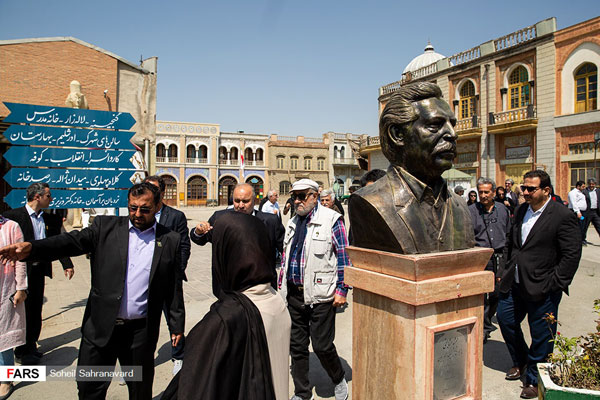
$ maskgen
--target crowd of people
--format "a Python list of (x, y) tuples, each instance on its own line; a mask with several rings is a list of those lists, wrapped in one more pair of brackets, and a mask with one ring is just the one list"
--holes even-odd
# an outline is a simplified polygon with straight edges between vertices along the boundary
[[(189, 231), (184, 213), (164, 204), (165, 182), (158, 176), (152, 176), (128, 190), (128, 217), (96, 215), (88, 228), (61, 234), (62, 221), (41, 210), (48, 207), (51, 197), (49, 185), (38, 183), (27, 188), (27, 205), (0, 216), (1, 302), (0, 365), (39, 364), (42, 355), (35, 346), (41, 331), (41, 311), (45, 276), (51, 276), (51, 261), (59, 259), (69, 280), (75, 273), (69, 257), (90, 254), (91, 288), (81, 328), (82, 335), (77, 362), (79, 366), (141, 365), (144, 380), (127, 382), (130, 399), (152, 399), (153, 365), (162, 313), (170, 331), (174, 377), (163, 394), (163, 399), (288, 399), (288, 370), (294, 383), (293, 400), (313, 398), (309, 374), (309, 344), (332, 382), (336, 400), (348, 399), (348, 382), (334, 343), (336, 310), (345, 306), (349, 288), (344, 282), (344, 269), (351, 265), (346, 249), (350, 240), (343, 206), (332, 189), (324, 189), (308, 178), (294, 182), (286, 205), (280, 210), (277, 191), (270, 189), (263, 204), (255, 204), (257, 196), (251, 184), (238, 184), (233, 191), (231, 208), (215, 212), (207, 221), (200, 221)], [(525, 378), (522, 398), (537, 398), (537, 365), (553, 351), (552, 335), (542, 318), (550, 313), (557, 317), (562, 293), (567, 292), (581, 258), (581, 244), (586, 244), (585, 232), (591, 223), (600, 232), (599, 195), (595, 180), (579, 182), (569, 194), (569, 208), (553, 192), (549, 175), (538, 169), (527, 173), (517, 190), (510, 178), (499, 188), (492, 179), (482, 177), (466, 197), (476, 245), (495, 250), (485, 268), (495, 274), (495, 290), (485, 296), (483, 331), (485, 344), (494, 328), (494, 314), (514, 365), (506, 373), (506, 380)], [(212, 243), (212, 291), (217, 299), (208, 312), (184, 337), (185, 311), (182, 292), (192, 243), (202, 246)], [(110, 381), (77, 381), (80, 399), (105, 399)], [(375, 169), (364, 175), (361, 186), (371, 185), (387, 173)], [(0, 399), (7, 399), (15, 388), (8, 381), (0, 385)], [(527, 345), (520, 324), (527, 315), (532, 343)], [(281, 216), (292, 212), (284, 228)], [(464, 189), (457, 187), (455, 193), (464, 197)]]

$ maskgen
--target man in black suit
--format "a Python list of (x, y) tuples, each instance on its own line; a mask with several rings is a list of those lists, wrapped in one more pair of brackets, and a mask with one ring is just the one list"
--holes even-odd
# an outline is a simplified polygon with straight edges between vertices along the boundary
[(594, 178), (590, 178), (587, 182), (588, 182), (587, 188), (583, 190), (587, 205), (587, 209), (583, 212), (584, 220), (583, 243), (588, 244), (586, 240), (586, 234), (591, 222), (599, 235), (600, 235), (600, 208), (598, 207), (600, 199), (600, 188), (595, 187), (597, 183)]
[[(544, 318), (548, 313), (557, 318), (558, 307), (563, 292), (568, 293), (568, 287), (576, 273), (581, 255), (581, 233), (576, 215), (568, 209), (550, 199), (551, 187), (550, 178), (546, 172), (539, 170), (534, 170), (524, 174), (524, 183), (521, 188), (527, 202), (515, 209), (515, 220), (506, 242), (508, 247), (508, 262), (498, 273), (500, 298), (497, 312), (497, 316), (501, 332), (513, 361), (513, 366), (506, 374), (506, 380), (516, 380), (525, 374), (526, 380), (521, 394), (521, 398), (537, 398), (538, 377), (536, 363), (544, 362), (553, 349), (552, 335)], [(527, 314), (532, 341), (529, 347), (525, 342), (520, 324)], [(556, 323), (549, 327), (556, 333)]]
[[(187, 281), (185, 271), (190, 256), (191, 246), (190, 240), (188, 234), (187, 219), (184, 213), (174, 208), (164, 204), (164, 196), (166, 188), (166, 184), (163, 178), (157, 175), (146, 177), (144, 182), (150, 183), (159, 188), (160, 194), (160, 201), (158, 207), (158, 211), (155, 216), (157, 222), (171, 230), (180, 234), (181, 239), (180, 243), (181, 263), (181, 276), (183, 280)], [(182, 337), (177, 346), (171, 348), (172, 352), (172, 361), (174, 362), (173, 371), (173, 375), (177, 374), (182, 366), (184, 356), (185, 336)], [(162, 309), (167, 320), (169, 310), (166, 303)]]
[[(16, 348), (14, 352), (17, 361), (24, 365), (37, 364), (42, 356), (42, 353), (38, 351), (36, 343), (40, 336), (42, 324), (42, 311), (45, 283), (45, 276), (52, 278), (52, 262), (27, 262), (28, 295), (25, 301), (26, 317), (26, 343)], [(48, 208), (52, 198), (48, 183), (33, 183), (26, 189), (26, 206), (4, 212), (3, 216), (18, 223), (23, 233), (24, 241), (32, 241), (60, 234), (63, 220), (60, 215), (43, 212), (42, 209)], [(74, 267), (69, 257), (60, 259), (65, 275), (70, 280), (74, 274)]]
[[(140, 183), (130, 188), (128, 196), (129, 217), (100, 216), (95, 219), (91, 227), (32, 242), (24, 242), (0, 248), (0, 260), (31, 260), (50, 261), (59, 257), (74, 256), (91, 253), (91, 288), (82, 323), (82, 338), (79, 351), (78, 366), (114, 366), (117, 359), (122, 366), (141, 366), (143, 381), (127, 381), (130, 399), (151, 399), (154, 373), (154, 354), (159, 334), (161, 310), (165, 302), (169, 307), (169, 327), (174, 345), (179, 341), (184, 330), (184, 306), (181, 286), (180, 267), (179, 234), (171, 231), (154, 220), (160, 198), (160, 191), (149, 183)], [(111, 381), (78, 381), (79, 399), (104, 399)]]
[[(249, 184), (243, 183), (235, 186), (233, 193), (233, 211), (253, 215), (262, 221), (266, 227), (272, 247), (276, 252), (276, 260), (282, 255), (285, 230), (281, 222), (280, 218), (273, 214), (264, 213), (254, 208), (255, 197), (253, 187)], [(230, 208), (224, 210), (216, 211), (208, 220), (198, 223), (190, 232), (190, 237), (193, 242), (202, 246), (208, 242), (212, 242), (212, 229), (219, 216), (232, 211)], [(213, 274), (213, 293), (217, 295), (218, 291)], [(273, 266), (273, 283), (275, 288), (276, 282), (275, 266), (277, 262)]]

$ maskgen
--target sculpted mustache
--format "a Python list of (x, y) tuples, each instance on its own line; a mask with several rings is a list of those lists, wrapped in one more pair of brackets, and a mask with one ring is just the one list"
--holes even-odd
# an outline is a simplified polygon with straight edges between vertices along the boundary
[(436, 153), (440, 153), (450, 151), (456, 153), (456, 145), (449, 143), (448, 143), (436, 151)]

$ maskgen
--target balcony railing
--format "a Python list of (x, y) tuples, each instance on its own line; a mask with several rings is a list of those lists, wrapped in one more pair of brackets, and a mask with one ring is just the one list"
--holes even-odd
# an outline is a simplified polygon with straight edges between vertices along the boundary
[(449, 57), (450, 61), (450, 65), (453, 66), (472, 61), (480, 57), (480, 47), (478, 46), (459, 53)]
[(176, 157), (164, 157), (157, 156), (156, 159), (157, 163), (176, 163), (178, 162), (178, 158)]
[(354, 158), (334, 158), (333, 161), (334, 165), (335, 164), (353, 165), (356, 164), (356, 159)]
[(490, 125), (507, 123), (519, 121), (536, 118), (536, 108), (532, 105), (522, 108), (520, 108), (498, 113), (490, 113)]
[(455, 131), (460, 132), (458, 131), (463, 131), (469, 129), (478, 128), (479, 126), (478, 116), (476, 115), (471, 116), (473, 117), (458, 120), (455, 127)]
[(376, 137), (371, 137), (363, 138), (361, 141), (360, 146), (363, 147), (375, 145), (379, 145), (380, 143), (380, 137), (378, 136), (374, 136)]
[(533, 25), (517, 31), (510, 34), (494, 40), (495, 51), (498, 51), (506, 49), (536, 38), (536, 34), (535, 25)]
[(323, 139), (321, 138), (305, 137), (304, 140), (305, 142), (318, 143), (323, 143)]
[(296, 142), (297, 140), (297, 138), (293, 136), (284, 136), (278, 135), (277, 138), (277, 140), (282, 141), (291, 141)]
[(186, 161), (187, 163), (198, 164), (206, 164), (208, 163), (208, 159), (206, 158), (187, 158)]
[(239, 161), (236, 159), (232, 160), (219, 160), (219, 165), (230, 165), (235, 166), (239, 164)]
[(263, 166), (265, 165), (264, 160), (245, 160), (245, 166)]

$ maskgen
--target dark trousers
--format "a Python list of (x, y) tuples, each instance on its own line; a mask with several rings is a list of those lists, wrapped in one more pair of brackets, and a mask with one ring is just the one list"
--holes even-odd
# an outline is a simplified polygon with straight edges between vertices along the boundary
[[(174, 347), (171, 345), (172, 360), (183, 360), (184, 356), (185, 338), (183, 334), (178, 344)], [(163, 303), (163, 311), (165, 318), (166, 321), (170, 320), (169, 319), (169, 309), (167, 305)], [(171, 332), (169, 327), (169, 331), (171, 335), (174, 332)]]
[[(154, 373), (154, 354), (156, 342), (150, 343), (145, 319), (127, 321), (124, 325), (116, 325), (108, 344), (103, 347), (97, 347), (84, 337), (82, 338), (79, 351), (78, 366), (115, 366), (117, 359), (122, 366), (142, 366), (142, 381), (126, 381), (128, 387), (129, 399), (142, 400), (152, 399), (152, 388)], [(104, 399), (111, 381), (76, 381), (80, 400), (97, 399)]]
[[(499, 299), (498, 294), (497, 284), (495, 282), (494, 291), (489, 293), (486, 293), (484, 297), (484, 321), (483, 325), (484, 337), (488, 336), (495, 328), (492, 322), (492, 318), (496, 313)], [(490, 271), (496, 274), (496, 268), (494, 267), (494, 263), (491, 259), (486, 266), (485, 270)], [(493, 259), (495, 255), (492, 255), (492, 259)]]
[[(515, 366), (522, 366), (527, 365), (526, 376), (526, 384), (538, 385), (537, 363), (545, 362), (548, 355), (553, 352), (552, 332), (556, 333), (557, 324), (552, 324), (549, 329), (547, 322), (543, 319), (547, 313), (552, 313), (558, 319), (558, 308), (562, 295), (560, 291), (548, 294), (544, 299), (535, 302), (524, 299), (519, 292), (516, 285), (507, 293), (500, 293), (497, 316), (501, 332)], [(527, 315), (532, 341), (531, 346), (527, 346), (521, 327), (521, 323)]]
[(591, 209), (583, 212), (584, 218), (584, 226), (583, 230), (582, 235), (583, 240), (585, 241), (588, 228), (592, 223), (594, 227), (600, 236), (600, 216), (597, 209)]
[(295, 388), (295, 394), (303, 399), (309, 399), (312, 393), (309, 381), (309, 339), (312, 343), (312, 348), (334, 384), (341, 382), (344, 377), (344, 372), (334, 344), (336, 311), (331, 302), (305, 306), (302, 290), (288, 282), (288, 307), (292, 323), (290, 343), (291, 365), (291, 372)]
[(38, 340), (41, 332), (42, 320), (42, 310), (44, 294), (45, 278), (43, 268), (33, 266), (27, 274), (28, 282), (28, 294), (25, 301), (26, 323), (26, 342), (23, 346), (16, 347), (14, 352), (15, 356), (20, 358), (24, 356), (32, 353), (38, 349), (36, 343)]

